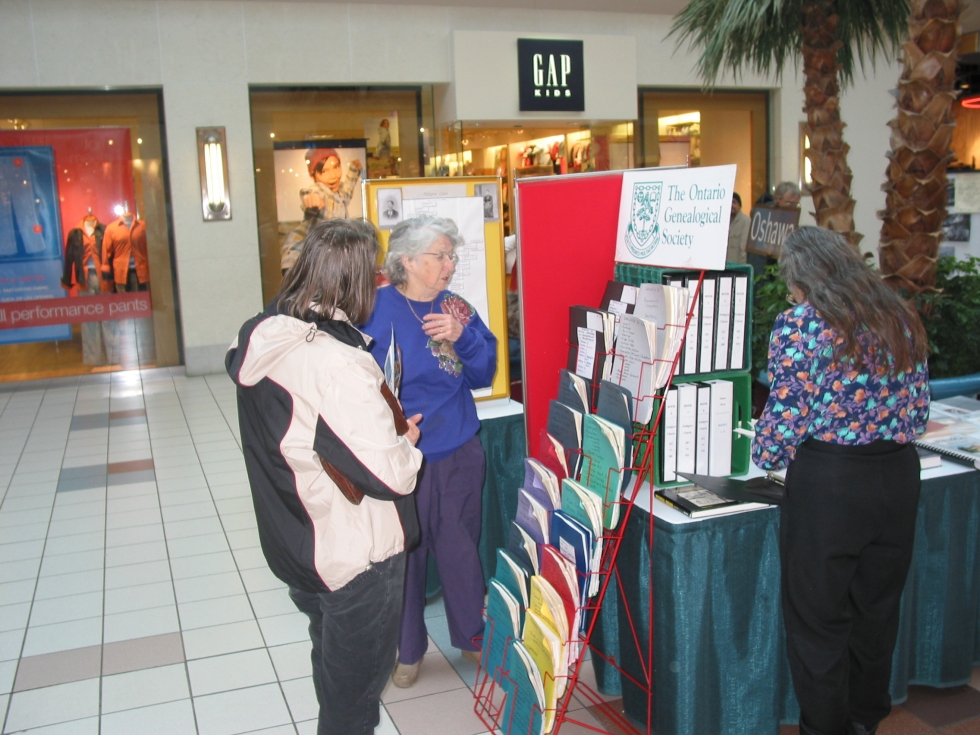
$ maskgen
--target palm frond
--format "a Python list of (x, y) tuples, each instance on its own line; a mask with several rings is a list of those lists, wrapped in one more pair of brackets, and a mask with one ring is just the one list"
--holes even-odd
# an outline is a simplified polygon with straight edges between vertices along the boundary
[[(707, 88), (713, 86), (724, 69), (730, 71), (737, 81), (746, 71), (780, 79), (787, 60), (799, 64), (802, 42), (801, 28), (804, 0), (692, 0), (675, 18), (669, 36), (676, 37), (678, 49), (685, 44), (701, 51), (695, 68)], [(856, 60), (864, 73), (867, 64), (873, 65), (877, 55), (896, 51), (903, 39), (909, 11), (908, 0), (837, 0), (836, 11), (840, 17), (836, 35), (842, 44), (838, 57), (843, 84), (852, 81)]]

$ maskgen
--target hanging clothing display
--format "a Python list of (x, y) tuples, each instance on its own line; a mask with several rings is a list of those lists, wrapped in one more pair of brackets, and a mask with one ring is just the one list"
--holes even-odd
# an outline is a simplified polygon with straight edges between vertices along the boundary
[[(113, 283), (117, 292), (147, 290), (149, 282), (149, 272), (145, 223), (132, 215), (124, 215), (107, 226), (103, 237), (101, 270), (104, 279)], [(130, 223), (125, 222), (131, 217)]]
[(25, 254), (33, 254), (42, 253), (45, 249), (45, 243), (38, 217), (36, 206), (36, 197), (31, 166), (24, 166), (21, 156), (2, 155), (0, 159), (0, 256), (11, 256), (17, 254), (17, 235), (19, 234)]
[[(101, 278), (102, 250), (105, 228), (95, 217), (86, 217), (68, 233), (64, 261), (64, 273), (60, 284), (67, 290), (77, 285), (79, 297), (97, 296), (112, 286)], [(113, 322), (84, 322), (80, 327), (82, 343), (83, 363), (90, 366), (101, 366), (107, 364), (107, 354), (113, 351)]]

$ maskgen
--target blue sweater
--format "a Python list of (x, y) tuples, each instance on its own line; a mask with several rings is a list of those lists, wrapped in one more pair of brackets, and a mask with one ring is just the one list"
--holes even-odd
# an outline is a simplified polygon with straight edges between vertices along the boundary
[[(473, 308), (461, 298), (448, 291), (441, 292), (434, 303), (412, 301), (410, 310), (407, 299), (391, 285), (378, 290), (374, 312), (362, 329), (374, 339), (369, 350), (382, 368), (390, 345), (392, 329), (402, 354), (402, 371), (400, 397), (406, 417), (422, 413), (419, 448), (430, 462), (447, 457), (473, 437), (480, 427), (471, 390), (490, 386), (495, 373), (497, 356), (496, 339)], [(430, 312), (430, 308), (451, 313), (465, 325), (462, 334), (456, 343), (430, 341), (419, 320)]]

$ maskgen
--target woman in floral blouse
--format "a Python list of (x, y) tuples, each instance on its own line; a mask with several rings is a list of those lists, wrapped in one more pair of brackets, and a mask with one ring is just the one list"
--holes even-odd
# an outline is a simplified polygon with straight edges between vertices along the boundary
[(497, 362), (496, 339), (473, 307), (449, 289), (463, 241), (453, 220), (422, 216), (401, 222), (391, 230), (384, 269), (392, 285), (378, 290), (374, 311), (363, 329), (374, 339), (370, 351), (383, 368), (393, 337), (401, 358), (400, 396), (406, 415), (422, 414), (420, 448), (425, 458), (415, 494), (421, 532), (421, 545), (408, 555), (398, 662), (392, 677), (394, 685), (405, 688), (414, 684), (428, 643), (424, 615), (427, 554), (434, 556), (442, 583), (451, 642), (468, 660), (479, 662), (479, 644), (473, 640), (483, 635), (482, 612), (485, 588), (478, 548), (481, 526), (482, 491), (486, 459), (477, 433), (480, 426), (471, 390), (490, 386)]
[(892, 656), (897, 634), (900, 599), (911, 560), (920, 485), (918, 458), (912, 440), (925, 429), (929, 408), (926, 334), (914, 309), (883, 283), (841, 236), (821, 228), (805, 227), (791, 234), (783, 245), (779, 271), (790, 289), (792, 308), (779, 315), (773, 329), (769, 351), (770, 397), (756, 428), (752, 459), (763, 469), (788, 468), (781, 517), (782, 602), (791, 672), (801, 709), (800, 730), (805, 735), (865, 735), (873, 732), (890, 711), (889, 682)]

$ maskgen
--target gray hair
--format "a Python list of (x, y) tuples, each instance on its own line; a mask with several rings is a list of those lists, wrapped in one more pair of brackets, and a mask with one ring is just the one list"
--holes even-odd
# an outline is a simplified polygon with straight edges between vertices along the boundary
[(458, 230), (457, 225), (450, 219), (423, 215), (398, 223), (391, 231), (383, 269), (390, 282), (395, 285), (404, 284), (407, 280), (407, 275), (401, 258), (405, 257), (414, 258), (425, 252), (436, 239), (444, 236), (449, 240), (454, 250), (462, 246), (464, 241)]
[(789, 181), (779, 182), (775, 188), (773, 194), (774, 199), (779, 199), (786, 195), (791, 193), (795, 196), (800, 196), (800, 188), (794, 183)]

